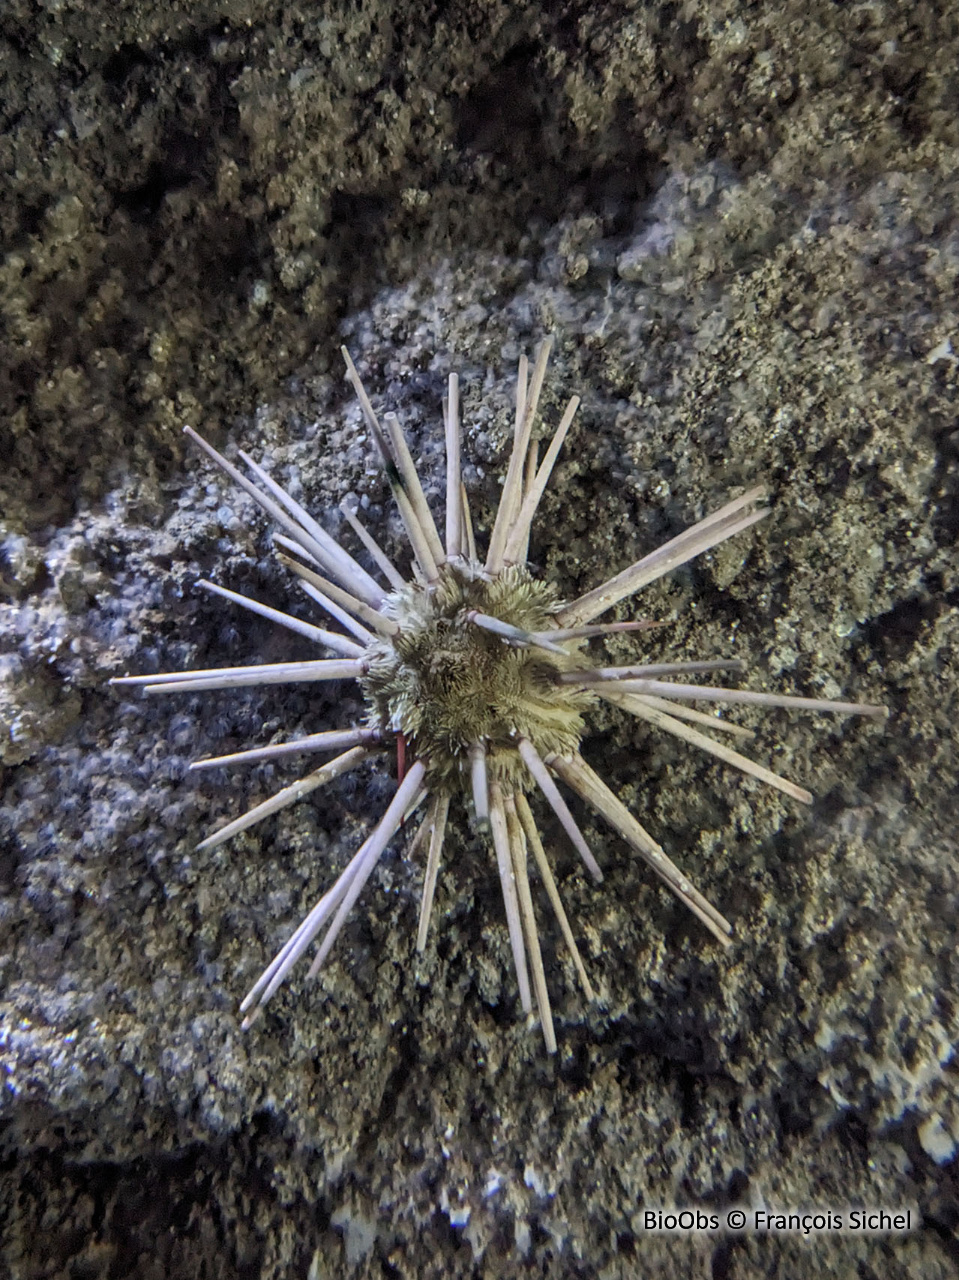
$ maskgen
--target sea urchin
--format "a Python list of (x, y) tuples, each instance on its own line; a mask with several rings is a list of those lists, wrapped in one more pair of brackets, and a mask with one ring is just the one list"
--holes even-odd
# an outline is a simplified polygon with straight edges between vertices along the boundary
[(572, 603), (561, 603), (552, 584), (536, 579), (526, 564), (530, 525), (580, 401), (573, 396), (540, 463), (532, 433), (552, 342), (541, 344), (532, 370), (520, 358), (512, 452), (485, 559), (477, 552), (461, 469), (458, 377), (451, 373), (444, 411), (447, 462), (445, 544), (438, 533), (399, 422), (391, 413), (379, 421), (345, 347), (347, 371), (379, 453), (412, 548), (412, 575), (405, 579), (348, 509), (343, 511), (387, 585), (382, 585), (251, 458), (240, 452), (251, 480), (187, 426), (186, 432), (279, 526), (280, 561), (296, 575), (303, 590), (350, 634), (328, 631), (205, 581), (204, 588), (304, 635), (338, 656), (317, 660), (121, 678), (115, 684), (143, 686), (147, 693), (174, 693), (305, 681), (358, 679), (367, 705), (366, 724), (196, 762), (194, 770), (338, 749), (344, 753), (213, 833), (200, 847), (215, 846), (354, 768), (393, 742), (401, 776), (391, 803), (369, 837), (269, 965), (240, 1006), (249, 1026), (323, 928), (327, 930), (309, 972), (316, 974), (387, 845), (408, 816), (425, 804), (413, 844), (429, 843), (416, 947), (424, 948), (451, 798), (464, 794), (476, 825), (491, 831), (522, 1008), (529, 1014), (535, 996), (547, 1049), (556, 1043), (528, 876), (528, 853), (532, 854), (587, 996), (593, 995), (526, 794), (541, 791), (594, 879), (603, 875), (557, 785), (558, 778), (610, 824), (722, 944), (728, 944), (732, 926), (698, 891), (578, 753), (586, 714), (601, 698), (807, 804), (811, 794), (702, 732), (742, 735), (740, 727), (686, 705), (702, 701), (882, 716), (883, 707), (736, 690), (664, 679), (742, 667), (738, 662), (659, 663), (621, 667), (593, 667), (582, 651), (590, 637), (648, 626), (644, 621), (593, 625), (593, 620), (646, 585), (766, 517), (765, 489), (755, 487)]

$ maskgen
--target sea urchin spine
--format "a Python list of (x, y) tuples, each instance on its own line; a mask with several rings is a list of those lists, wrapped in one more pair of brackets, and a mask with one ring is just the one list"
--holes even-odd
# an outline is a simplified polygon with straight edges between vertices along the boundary
[(413, 846), (429, 842), (416, 948), (424, 950), (452, 795), (464, 795), (477, 825), (491, 831), (522, 1009), (530, 1014), (534, 996), (548, 1051), (555, 1052), (556, 1042), (528, 875), (530, 849), (586, 995), (593, 994), (525, 793), (540, 791), (595, 880), (603, 875), (555, 781), (563, 782), (612, 826), (720, 942), (728, 945), (731, 928), (578, 753), (586, 714), (599, 697), (805, 803), (810, 793), (701, 732), (703, 728), (743, 737), (741, 728), (683, 704), (704, 701), (882, 716), (884, 707), (742, 691), (663, 679), (743, 667), (739, 662), (662, 663), (616, 667), (592, 667), (581, 650), (590, 637), (653, 626), (648, 622), (593, 624), (593, 620), (643, 587), (768, 516), (764, 488), (753, 488), (579, 599), (563, 605), (551, 584), (536, 580), (525, 563), (532, 522), (580, 400), (572, 397), (540, 463), (532, 436), (551, 346), (548, 339), (540, 346), (533, 369), (520, 358), (512, 452), (485, 560), (479, 559), (462, 474), (458, 375), (451, 373), (444, 411), (447, 461), (444, 544), (439, 535), (399, 422), (391, 413), (380, 422), (345, 347), (345, 364), (405, 526), (413, 556), (412, 577), (406, 580), (351, 512), (343, 512), (388, 586), (380, 583), (251, 458), (240, 452), (251, 480), (187, 426), (186, 432), (284, 531), (274, 536), (303, 591), (350, 634), (329, 631), (205, 581), (201, 587), (297, 632), (338, 656), (317, 660), (121, 678), (112, 683), (171, 693), (299, 682), (357, 679), (367, 702), (367, 724), (195, 762), (194, 769), (234, 765), (298, 753), (342, 750), (342, 754), (211, 834), (199, 847), (213, 847), (363, 763), (392, 740), (402, 747), (409, 765), (385, 814), (339, 877), (301, 923), (241, 1003), (248, 1028), (320, 932), (327, 927), (309, 975), (321, 966), (383, 852), (406, 818), (425, 803)]

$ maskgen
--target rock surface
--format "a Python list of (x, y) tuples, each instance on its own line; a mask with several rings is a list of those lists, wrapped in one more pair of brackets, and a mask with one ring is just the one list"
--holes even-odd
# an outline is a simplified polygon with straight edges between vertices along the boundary
[[(14, 1277), (565, 1276), (956, 1275), (956, 1172), (957, 664), (959, 141), (953, 109), (959, 33), (940, 9), (786, 4), (765, 9), (475, 4), (413, 19), (382, 3), (318, 14), (314, 6), (127, 4), (109, 9), (9, 2), (1, 15), (5, 172), (16, 174), (1, 216), (3, 365), (0, 845), (3, 1267)], [(345, 494), (395, 553), (400, 531), (335, 353), (347, 341), (377, 404), (400, 412), (430, 493), (443, 492), (439, 402), (451, 367), (464, 385), (468, 486), (479, 525), (487, 525), (506, 457), (516, 359), (549, 332), (557, 341), (544, 404), (550, 422), (574, 390), (584, 403), (538, 520), (530, 556), (572, 598), (759, 480), (773, 489), (773, 517), (642, 595), (634, 612), (667, 621), (643, 653), (747, 659), (749, 687), (888, 703), (887, 724), (748, 712), (733, 717), (757, 731), (746, 751), (816, 793), (808, 810), (610, 712), (596, 723), (586, 755), (737, 928), (725, 956), (613, 837), (582, 815), (607, 880), (594, 888), (552, 832), (561, 884), (599, 999), (586, 1005), (559, 945), (546, 941), (561, 1045), (554, 1061), (519, 1018), (493, 859), (458, 817), (426, 957), (412, 951), (422, 866), (397, 843), (374, 878), (318, 985), (298, 976), (251, 1033), (240, 1032), (236, 1002), (388, 801), (389, 761), (211, 851), (196, 851), (203, 833), (296, 776), (296, 766), (197, 776), (186, 771), (195, 756), (350, 722), (361, 710), (355, 690), (300, 688), (155, 700), (108, 688), (111, 674), (310, 656), (306, 644), (197, 591), (200, 576), (285, 607), (294, 596), (255, 507), (181, 447), (184, 421), (258, 456), (336, 530)], [(722, 1215), (729, 1208), (881, 1207), (913, 1213), (909, 1234), (653, 1234), (644, 1212), (681, 1206)], [(622, 636), (606, 648), (620, 662), (638, 643)]]

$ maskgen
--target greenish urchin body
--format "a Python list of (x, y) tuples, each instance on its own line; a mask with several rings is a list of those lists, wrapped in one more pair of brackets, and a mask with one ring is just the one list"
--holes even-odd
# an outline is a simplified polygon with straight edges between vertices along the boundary
[(413, 582), (391, 594), (381, 610), (401, 627), (398, 636), (379, 640), (369, 649), (368, 672), (360, 681), (369, 705), (369, 727), (404, 735), (412, 757), (427, 761), (430, 790), (468, 791), (468, 751), (471, 743), (484, 742), (490, 776), (504, 785), (526, 789), (529, 778), (514, 744), (522, 736), (532, 742), (541, 757), (575, 753), (584, 731), (583, 712), (593, 703), (593, 695), (584, 689), (558, 683), (558, 675), (583, 664), (575, 645), (567, 656), (537, 648), (514, 647), (470, 622), (470, 613), (486, 614), (526, 632), (550, 631), (559, 602), (552, 585), (538, 580), (523, 565), (508, 566), (492, 579), (478, 562), (463, 560), (443, 565), (437, 583), (427, 586)]

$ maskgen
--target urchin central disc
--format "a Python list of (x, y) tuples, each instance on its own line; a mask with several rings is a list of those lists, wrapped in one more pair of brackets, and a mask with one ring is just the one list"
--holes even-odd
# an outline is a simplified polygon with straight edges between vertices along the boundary
[(529, 738), (541, 755), (576, 751), (583, 731), (582, 711), (590, 695), (558, 681), (560, 676), (576, 664), (575, 656), (536, 645), (518, 646), (488, 628), (498, 622), (503, 630), (547, 637), (558, 603), (551, 585), (536, 580), (524, 566), (509, 566), (491, 578), (477, 562), (459, 561), (442, 566), (437, 582), (430, 585), (410, 584), (395, 592), (383, 608), (399, 627), (397, 635), (378, 641), (370, 655), (363, 685), (374, 727), (403, 734), (416, 756), (427, 761), (433, 783), (453, 784), (467, 767), (471, 746), (482, 744), (494, 775), (515, 784), (524, 772), (515, 747), (519, 738)]

